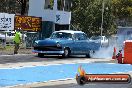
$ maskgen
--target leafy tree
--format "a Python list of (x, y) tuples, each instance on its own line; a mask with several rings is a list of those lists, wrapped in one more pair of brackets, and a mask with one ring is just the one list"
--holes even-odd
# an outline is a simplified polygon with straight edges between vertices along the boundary
[(26, 8), (27, 0), (22, 0), (20, 1), (21, 3), (21, 15), (24, 15), (26, 11)]
[(1, 12), (8, 13), (21, 14), (22, 14), (22, 15), (26, 13), (27, 15), (28, 8), (28, 4), (29, 0), (0, 0), (1, 4), (0, 2), (0, 8), (1, 6), (0, 11)]
[(130, 22), (132, 19), (132, 0), (112, 0), (113, 13), (116, 19), (116, 21), (119, 26), (130, 26), (131, 25), (132, 27), (132, 23)]
[(132, 15), (132, 0), (112, 0), (113, 8), (113, 12), (116, 17), (120, 18), (124, 18), (131, 17)]
[(132, 0), (89, 0), (85, 1), (87, 0), (73, 0), (72, 17), (72, 24), (81, 30), (85, 32), (89, 35), (91, 36), (94, 35), (100, 35), (100, 30), (102, 19), (102, 5), (103, 1), (104, 1), (104, 7), (103, 22), (104, 20), (103, 25), (103, 35), (110, 35), (114, 33), (116, 33), (116, 22), (115, 20), (119, 18), (131, 18), (132, 14)]
[[(87, 0), (89, 1), (81, 0), (73, 0), (72, 18), (72, 24), (79, 28), (81, 28), (79, 29), (85, 32), (89, 35), (91, 36), (94, 35), (100, 35), (100, 32), (101, 28), (100, 30), (102, 19), (102, 0)], [(103, 29), (103, 34), (109, 34), (113, 33), (112, 29), (113, 31), (115, 27), (113, 20), (113, 16), (111, 12), (112, 12), (111, 3), (110, 1), (105, 2), (107, 1), (103, 2), (105, 3), (105, 7), (103, 16), (104, 18), (103, 27), (104, 31)]]

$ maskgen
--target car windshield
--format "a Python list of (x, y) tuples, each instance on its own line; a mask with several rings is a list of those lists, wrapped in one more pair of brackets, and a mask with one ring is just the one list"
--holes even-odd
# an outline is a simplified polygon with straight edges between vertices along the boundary
[(100, 36), (94, 37), (96, 36), (89, 38), (92, 40), (96, 40), (100, 39)]
[(66, 38), (67, 39), (72, 38), (72, 34), (68, 33), (60, 32), (56, 32), (52, 34), (50, 38)]

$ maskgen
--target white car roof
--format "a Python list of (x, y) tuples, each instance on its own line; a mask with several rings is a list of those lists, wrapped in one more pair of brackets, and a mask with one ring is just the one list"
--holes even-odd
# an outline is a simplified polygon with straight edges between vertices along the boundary
[(61, 30), (59, 31), (54, 31), (57, 32), (62, 32), (74, 34), (75, 33), (85, 33), (81, 31), (68, 30)]

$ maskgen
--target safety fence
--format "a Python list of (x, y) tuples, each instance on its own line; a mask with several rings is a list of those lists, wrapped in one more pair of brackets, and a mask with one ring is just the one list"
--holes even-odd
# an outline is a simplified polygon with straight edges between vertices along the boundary
[[(26, 37), (24, 38), (22, 38), (22, 46), (26, 48), (31, 47), (33, 46), (34, 42), (34, 41), (39, 39), (39, 33), (35, 32), (28, 32), (27, 34), (26, 32)], [(9, 46), (13, 46), (14, 45), (13, 38), (11, 42), (7, 42), (3, 39), (4, 40), (0, 40), (0, 46), (2, 47)]]

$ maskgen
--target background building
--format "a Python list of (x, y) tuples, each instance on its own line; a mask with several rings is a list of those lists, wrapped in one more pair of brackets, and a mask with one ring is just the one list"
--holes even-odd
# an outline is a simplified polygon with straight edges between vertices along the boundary
[(68, 30), (70, 29), (71, 15), (70, 9), (72, 4), (71, 1), (72, 0), (29, 0), (29, 7), (28, 16), (33, 16), (42, 17), (42, 28), (40, 38), (42, 39), (46, 37), (49, 37), (50, 35), (53, 31), (64, 30)]

